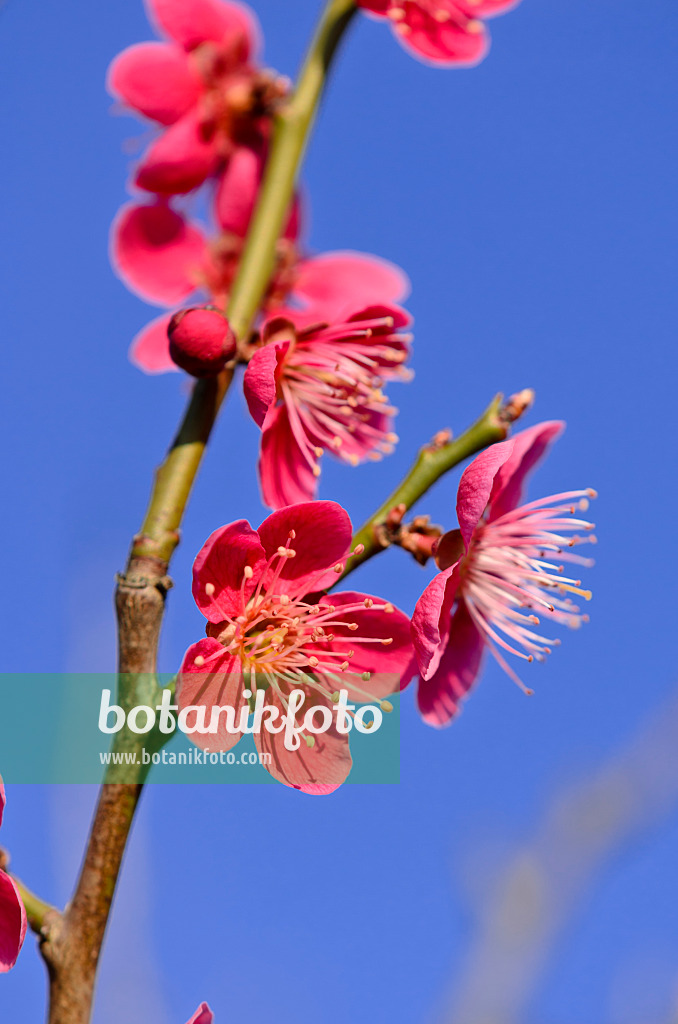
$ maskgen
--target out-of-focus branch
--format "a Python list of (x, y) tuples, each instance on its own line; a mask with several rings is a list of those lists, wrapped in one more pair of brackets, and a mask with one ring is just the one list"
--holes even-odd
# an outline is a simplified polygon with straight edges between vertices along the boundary
[(447, 472), (486, 447), (507, 437), (511, 424), (529, 408), (534, 399), (534, 393), (528, 388), (504, 401), (501, 394), (496, 396), (479, 419), (457, 438), (452, 439), (449, 431), (442, 431), (428, 444), (421, 449), (413, 465), (403, 480), (353, 537), (353, 547), (362, 545), (362, 551), (352, 556), (338, 582), (360, 565), (391, 544), (395, 538), (390, 536), (390, 527), (398, 528), (405, 513)]
[(593, 775), (561, 792), (548, 808), (533, 837), (510, 855), (491, 882), (483, 886), (483, 894), (477, 905), (473, 940), (442, 1020), (456, 1024), (523, 1024), (529, 1018), (529, 1004), (559, 936), (604, 865), (627, 843), (653, 828), (678, 806), (678, 696), (674, 698), (628, 745)]

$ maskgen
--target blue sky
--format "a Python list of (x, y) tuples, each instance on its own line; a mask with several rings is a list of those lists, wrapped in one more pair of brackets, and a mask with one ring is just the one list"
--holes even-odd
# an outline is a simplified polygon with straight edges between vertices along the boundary
[[(360, 18), (338, 63), (303, 175), (311, 206), (309, 245), (317, 251), (352, 248), (379, 253), (404, 267), (412, 279), (416, 380), (391, 392), (399, 409), (400, 448), (385, 462), (355, 470), (327, 464), (321, 494), (341, 501), (358, 524), (404, 472), (418, 446), (443, 426), (461, 432), (496, 392), (535, 387), (538, 401), (530, 419), (563, 417), (569, 428), (533, 484), (532, 497), (580, 485), (599, 489), (592, 622), (528, 676), (538, 695), (529, 701), (492, 665), (453, 728), (438, 734), (420, 723), (407, 693), (402, 719), (402, 780), (399, 786), (346, 786), (329, 800), (309, 799), (280, 787), (149, 787), (129, 850), (120, 901), (113, 916), (95, 1020), (182, 1024), (204, 997), (222, 1021), (427, 1022), (441, 1019), (460, 991), (476, 933), (477, 891), (487, 892), (513, 847), (529, 844), (557, 795), (592, 778), (665, 708), (675, 690), (675, 537), (669, 516), (675, 504), (676, 168), (674, 45), (678, 12), (670, 0), (572, 0), (566, 5), (527, 0), (492, 23), (492, 54), (477, 70), (435, 71), (402, 53), (385, 27)], [(107, 262), (107, 228), (124, 197), (130, 162), (123, 146), (144, 132), (133, 119), (113, 115), (103, 85), (107, 63), (124, 46), (151, 36), (140, 2), (8, 0), (0, 10), (2, 237), (5, 581), (0, 593), (5, 671), (108, 671), (115, 665), (111, 589), (147, 499), (151, 468), (161, 457), (185, 400), (182, 377), (145, 378), (125, 358), (130, 339), (154, 313), (118, 283)], [(667, 798), (652, 823), (607, 855), (539, 972), (521, 1024), (666, 1024), (677, 990), (678, 806)], [(186, 519), (162, 645), (162, 668), (171, 671), (203, 627), (189, 590), (191, 561), (211, 529), (234, 518), (263, 518), (253, 469), (258, 435), (237, 395), (220, 420)], [(48, 899), (64, 903), (76, 871), (94, 790), (10, 787), (2, 840), (11, 850), (16, 871)], [(255, 0), (266, 36), (266, 63), (293, 74), (320, 3)], [(370, 563), (354, 581), (410, 610), (430, 575), (395, 550)], [(43, 1004), (42, 969), (29, 939), (15, 972), (0, 981), (0, 1017), (38, 1022)], [(451, 475), (420, 506), (436, 520), (452, 524), (456, 478)], [(661, 779), (673, 769), (658, 747), (654, 776)]]

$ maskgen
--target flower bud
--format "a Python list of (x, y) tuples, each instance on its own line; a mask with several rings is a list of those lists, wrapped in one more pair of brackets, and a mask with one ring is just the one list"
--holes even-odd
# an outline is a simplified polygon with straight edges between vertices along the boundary
[(179, 367), (195, 377), (207, 377), (217, 375), (236, 352), (236, 339), (225, 316), (216, 308), (207, 306), (183, 309), (174, 314), (168, 326), (169, 348), (171, 358)]

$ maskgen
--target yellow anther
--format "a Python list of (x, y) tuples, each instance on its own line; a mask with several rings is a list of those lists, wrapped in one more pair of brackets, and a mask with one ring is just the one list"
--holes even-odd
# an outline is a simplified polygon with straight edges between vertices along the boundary
[(387, 700), (380, 701), (380, 709), (386, 713), (389, 713), (393, 711), (393, 706), (391, 702)]

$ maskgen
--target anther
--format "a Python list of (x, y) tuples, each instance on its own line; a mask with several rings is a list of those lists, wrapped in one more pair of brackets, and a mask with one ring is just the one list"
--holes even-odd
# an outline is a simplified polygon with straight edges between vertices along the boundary
[(311, 748), (315, 746), (315, 737), (312, 735), (307, 735), (306, 737), (305, 735), (305, 740), (307, 747)]
[(253, 576), (253, 570), (251, 566), (247, 565), (244, 568), (244, 577), (247, 579), (251, 579)]
[(197, 655), (194, 661), (195, 665), (200, 667), (200, 666), (204, 665), (205, 661), (205, 657), (201, 655)]
[(205, 586), (205, 591), (208, 596), (212, 596), (215, 592), (215, 585), (209, 581)]
[(361, 677), (363, 681), (368, 682), (371, 677), (371, 673), (368, 671), (364, 671), (366, 672), (363, 672)]
[(339, 574), (343, 572), (344, 570), (344, 565), (341, 563), (337, 563), (334, 567), (334, 571)]
[(386, 645), (385, 646), (389, 645), (393, 642), (393, 638), (387, 638), (381, 640), (382, 645)]
[(393, 706), (390, 701), (386, 700), (380, 701), (380, 709), (386, 713), (389, 713), (393, 711)]
[(309, 665), (313, 668), (317, 667), (319, 663), (318, 658), (314, 656), (309, 657)]
[(372, 607), (374, 603), (372, 599), (368, 597), (369, 598), (365, 598), (364, 602), (364, 606), (367, 608), (371, 608)]

